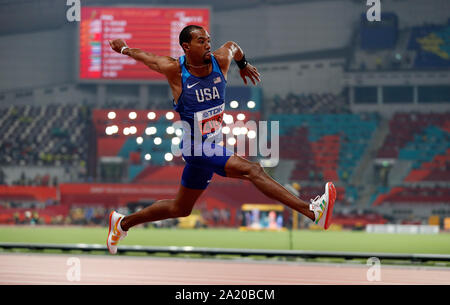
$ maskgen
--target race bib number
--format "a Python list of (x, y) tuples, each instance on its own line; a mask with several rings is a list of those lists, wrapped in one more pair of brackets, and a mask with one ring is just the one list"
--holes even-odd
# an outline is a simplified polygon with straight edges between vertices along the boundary
[(202, 135), (207, 135), (212, 133), (216, 133), (221, 130), (223, 118), (224, 109), (226, 108), (224, 103), (218, 106), (200, 111), (195, 113), (196, 118)]

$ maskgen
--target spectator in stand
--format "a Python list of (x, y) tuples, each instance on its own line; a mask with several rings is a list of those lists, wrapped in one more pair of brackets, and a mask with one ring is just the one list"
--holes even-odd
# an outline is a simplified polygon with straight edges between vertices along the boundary
[(5, 175), (4, 171), (0, 168), (0, 185), (5, 184), (6, 184), (5, 179)]
[(24, 224), (30, 224), (31, 222), (32, 217), (32, 213), (29, 211), (25, 211), (24, 215), (25, 217)]
[(85, 208), (84, 212), (84, 216), (87, 224), (90, 225), (92, 224), (92, 219), (94, 215), (94, 209), (92, 207), (88, 207), (86, 208)]
[(29, 222), (33, 225), (40, 224), (40, 222), (39, 213), (36, 211), (34, 211), (32, 215), (31, 222)]
[(360, 64), (360, 70), (362, 71), (366, 71), (366, 65), (364, 61), (363, 60)]
[(20, 214), (17, 212), (16, 211), (13, 215), (14, 222), (15, 224), (19, 224), (21, 223), (20, 220)]
[(41, 183), (42, 186), (48, 186), (49, 184), (50, 178), (49, 174), (45, 174), (42, 178)]
[(225, 209), (221, 209), (221, 212), (222, 224), (227, 225), (229, 224), (230, 217), (230, 213), (228, 208), (223, 208)]
[(382, 68), (382, 61), (381, 57), (377, 57), (375, 61), (376, 67), (377, 70), (381, 70)]
[(26, 183), (26, 177), (24, 172), (22, 172), (20, 177), (19, 184), (20, 185), (24, 186)]
[(321, 182), (322, 180), (323, 182), (323, 175), (322, 171), (319, 170), (317, 174), (317, 181)]
[(342, 174), (342, 178), (343, 182), (348, 182), (349, 175), (347, 170), (344, 170)]
[(214, 226), (218, 225), (220, 218), (220, 214), (218, 209), (214, 207), (212, 215), (213, 219), (213, 222)]

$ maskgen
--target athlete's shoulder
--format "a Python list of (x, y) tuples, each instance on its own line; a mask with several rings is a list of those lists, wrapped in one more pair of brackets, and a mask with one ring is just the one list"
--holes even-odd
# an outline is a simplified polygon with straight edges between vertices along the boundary
[(221, 69), (222, 72), (226, 80), (227, 76), (228, 70), (231, 64), (233, 56), (233, 49), (232, 49), (235, 43), (230, 41), (226, 43), (219, 48), (215, 51), (213, 53), (214, 56)]
[(163, 73), (169, 81), (171, 83), (173, 82), (178, 83), (180, 78), (181, 72), (181, 67), (178, 59), (176, 59), (172, 57), (166, 56), (164, 60), (164, 68), (160, 69), (163, 70)]

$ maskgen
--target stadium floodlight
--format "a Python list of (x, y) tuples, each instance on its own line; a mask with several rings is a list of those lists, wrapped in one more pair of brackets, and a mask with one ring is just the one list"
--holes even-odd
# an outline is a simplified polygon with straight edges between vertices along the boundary
[(173, 112), (170, 111), (166, 113), (166, 119), (168, 120), (172, 120), (175, 116)]
[(231, 124), (233, 123), (234, 119), (232, 115), (227, 115), (229, 114), (224, 113), (223, 117), (223, 121), (227, 124)]
[(234, 127), (232, 131), (233, 135), (234, 135), (236, 136), (241, 134), (241, 128), (239, 127)]
[(179, 137), (175, 137), (173, 138), (172, 139), (172, 144), (175, 145), (179, 145), (181, 141)]
[(141, 137), (137, 137), (136, 140), (137, 144), (140, 145), (143, 143), (143, 138)]
[(246, 127), (242, 127), (240, 130), (240, 134), (246, 135), (248, 133), (248, 129)]
[(181, 129), (176, 129), (175, 134), (180, 137), (181, 135), (182, 137), (183, 131)]
[(225, 125), (222, 129), (222, 133), (225, 134), (229, 134), (230, 132), (230, 127), (226, 126)]
[(147, 127), (145, 130), (146, 135), (151, 135), (156, 134), (157, 130), (156, 127), (152, 126), (153, 127)]
[(171, 161), (173, 160), (173, 156), (172, 153), (168, 153), (170, 152), (166, 153), (164, 157), (166, 161), (170, 162)]
[(118, 131), (119, 129), (117, 125), (114, 125), (106, 127), (105, 132), (108, 135), (112, 135), (116, 133), (118, 133)]
[(234, 146), (236, 143), (236, 139), (234, 137), (230, 137), (232, 138), (229, 138), (227, 142), (229, 143), (227, 144)]
[(145, 160), (149, 161), (150, 159), (151, 161), (151, 154), (147, 154), (149, 153), (145, 154)]
[(240, 112), (237, 116), (237, 120), (243, 121), (243, 119), (244, 121), (246, 117), (245, 114), (241, 113)]
[(255, 102), (250, 100), (250, 101), (247, 102), (247, 107), (250, 109), (252, 109), (256, 107), (256, 103)]
[(249, 130), (247, 134), (248, 138), (252, 139), (256, 138), (256, 132), (252, 130)]
[(137, 118), (137, 113), (133, 111), (131, 112), (130, 112), (128, 116), (129, 118), (129, 119), (133, 120)]
[(154, 112), (150, 112), (147, 114), (147, 118), (150, 120), (154, 120), (156, 117), (156, 113)]
[(130, 127), (129, 128), (130, 134), (136, 134), (137, 133), (137, 129), (136, 126), (132, 126)]
[(156, 137), (154, 140), (154, 144), (156, 145), (160, 145), (162, 143), (162, 139), (160, 137)]
[(233, 101), (230, 102), (230, 107), (234, 109), (239, 107), (239, 105), (238, 101), (233, 100)]
[(175, 130), (173, 126), (170, 126), (166, 128), (167, 135), (168, 134), (174, 134)]
[(127, 127), (126, 126), (123, 130), (123, 134), (127, 136), (128, 135), (130, 134), (130, 129)]
[(116, 118), (116, 113), (114, 111), (110, 111), (107, 116), (109, 120), (110, 118), (112, 120)]

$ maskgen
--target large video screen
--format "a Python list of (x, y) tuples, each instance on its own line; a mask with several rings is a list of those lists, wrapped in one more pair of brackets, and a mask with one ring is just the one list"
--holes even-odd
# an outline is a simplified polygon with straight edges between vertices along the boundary
[(147, 67), (131, 58), (114, 52), (110, 48), (108, 40), (121, 39), (125, 40), (128, 46), (141, 49), (155, 54), (177, 58), (183, 54), (178, 39), (180, 31), (187, 25), (194, 24), (202, 26), (209, 31), (210, 17), (210, 12), (208, 8), (186, 8), (106, 7), (83, 7), (81, 14), (79, 45), (79, 79), (84, 80), (162, 80), (164, 76), (151, 70)]

